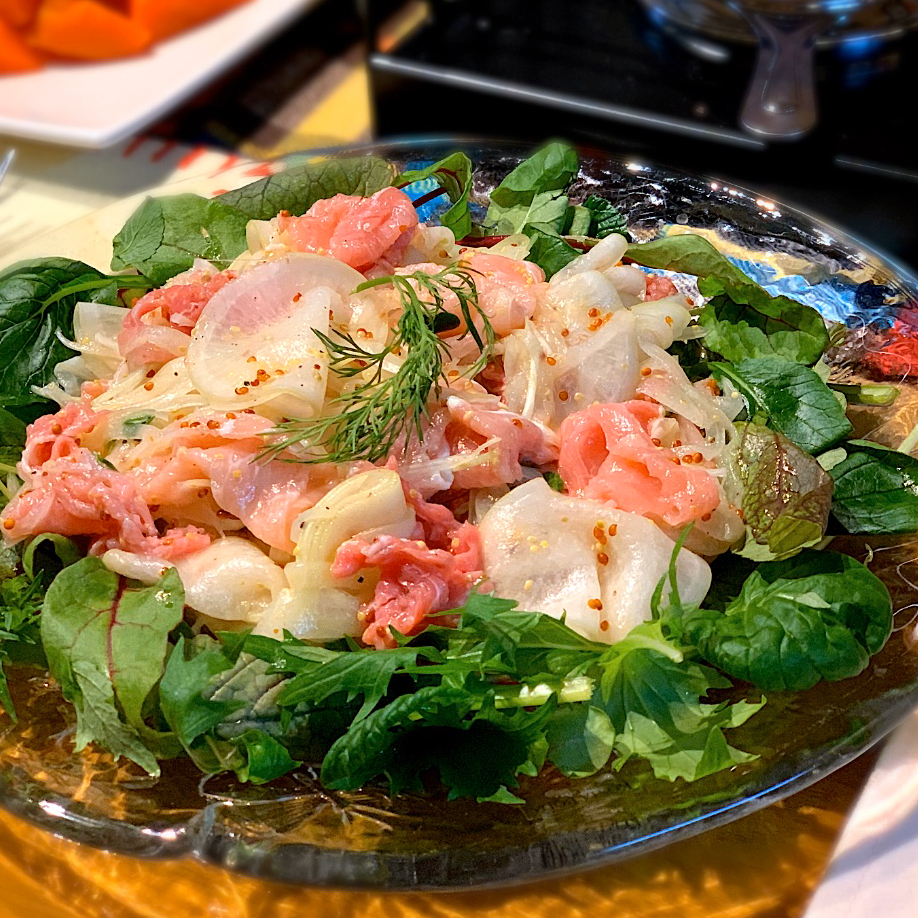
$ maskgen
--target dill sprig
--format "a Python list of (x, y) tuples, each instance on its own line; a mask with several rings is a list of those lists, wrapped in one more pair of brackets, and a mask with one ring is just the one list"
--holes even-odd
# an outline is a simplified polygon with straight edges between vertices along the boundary
[[(333, 413), (315, 418), (283, 422), (272, 434), (279, 437), (260, 455), (277, 457), (290, 447), (301, 443), (315, 450), (309, 457), (292, 461), (315, 462), (342, 462), (363, 459), (373, 462), (386, 457), (404, 434), (406, 447), (412, 435), (422, 436), (422, 418), (427, 417), (427, 404), (432, 392), (439, 397), (444, 358), (449, 356), (449, 345), (437, 334), (459, 327), (460, 319), (446, 308), (447, 297), (455, 295), (467, 334), (472, 337), (480, 352), (475, 362), (467, 368), (464, 375), (474, 376), (485, 367), (495, 340), (492, 326), (479, 306), (477, 290), (471, 270), (450, 266), (434, 274), (420, 272), (382, 277), (362, 283), (355, 292), (391, 283), (400, 296), (402, 311), (394, 335), (381, 351), (368, 351), (349, 334), (335, 331), (328, 335), (316, 332), (329, 354), (329, 369), (344, 378), (366, 377), (360, 385), (328, 401)], [(391, 376), (385, 370), (386, 359), (395, 356), (403, 358), (401, 365)], [(473, 323), (478, 317), (483, 332)]]

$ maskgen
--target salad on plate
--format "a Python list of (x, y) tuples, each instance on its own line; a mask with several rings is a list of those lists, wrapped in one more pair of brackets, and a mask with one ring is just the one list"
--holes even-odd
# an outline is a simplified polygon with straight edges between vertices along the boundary
[[(835, 332), (813, 307), (762, 288), (704, 236), (680, 232), (637, 244), (628, 235), (628, 215), (601, 193), (577, 190), (578, 154), (564, 143), (550, 143), (509, 171), (482, 206), (474, 192), (474, 165), (462, 151), (403, 172), (376, 156), (306, 163), (220, 195), (147, 198), (115, 237), (110, 271), (53, 256), (16, 264), (0, 273), (0, 444), (3, 479), (0, 661), (44, 666), (76, 713), (75, 750), (92, 743), (157, 775), (164, 759), (188, 757), (205, 773), (229, 772), (256, 784), (314, 765), (328, 789), (353, 790), (383, 776), (394, 793), (426, 787), (435, 775), (452, 797), (518, 803), (524, 778), (551, 766), (572, 779), (639, 761), (659, 779), (691, 781), (750, 762), (755, 754), (733, 745), (730, 731), (756, 715), (771, 694), (858, 675), (891, 635), (890, 592), (865, 564), (831, 548), (834, 534), (914, 533), (918, 520), (912, 437), (898, 450), (854, 437), (848, 404), (891, 404), (897, 393), (890, 385), (836, 383), (825, 357)], [(17, 713), (4, 675), (0, 697), (8, 717)]]

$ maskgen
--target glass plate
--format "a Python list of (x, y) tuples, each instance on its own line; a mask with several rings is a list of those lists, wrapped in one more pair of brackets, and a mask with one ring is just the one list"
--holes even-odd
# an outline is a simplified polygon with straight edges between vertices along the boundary
[[(328, 792), (309, 768), (261, 789), (240, 785), (225, 777), (204, 779), (187, 761), (166, 762), (159, 780), (93, 749), (73, 754), (74, 717), (54, 685), (34, 670), (14, 670), (9, 680), (21, 721), (14, 725), (4, 716), (0, 730), (0, 800), (8, 809), (60, 835), (115, 851), (143, 856), (196, 857), (246, 874), (298, 883), (386, 889), (452, 889), (512, 884), (601, 864), (645, 852), (740, 817), (811, 784), (867, 749), (918, 704), (918, 653), (912, 621), (918, 608), (918, 538), (842, 538), (835, 545), (869, 562), (890, 587), (897, 612), (895, 634), (859, 677), (794, 694), (772, 693), (763, 711), (731, 734), (731, 743), (758, 754), (759, 759), (694, 783), (658, 781), (636, 762), (574, 782), (549, 769), (520, 786), (525, 805), (508, 806), (409, 794), (390, 798), (381, 784), (353, 793)], [(815, 305), (847, 331), (830, 356), (841, 379), (884, 378), (903, 384), (895, 409), (857, 409), (857, 432), (897, 445), (918, 419), (918, 390), (909, 380), (918, 374), (918, 283), (908, 272), (855, 239), (801, 212), (721, 182), (585, 151), (573, 198), (599, 189), (627, 214), (636, 240), (690, 230), (705, 233), (762, 283)], [(364, 148), (404, 165), (432, 162), (448, 151), (464, 146), (477, 166), (474, 202), (482, 206), (490, 189), (529, 150), (505, 144), (431, 140)], [(70, 254), (112, 224), (116, 228), (133, 206), (122, 203), (49, 235), (47, 254)], [(197, 183), (205, 194), (251, 180), (243, 171)], [(111, 250), (98, 241), (92, 261), (105, 268)]]

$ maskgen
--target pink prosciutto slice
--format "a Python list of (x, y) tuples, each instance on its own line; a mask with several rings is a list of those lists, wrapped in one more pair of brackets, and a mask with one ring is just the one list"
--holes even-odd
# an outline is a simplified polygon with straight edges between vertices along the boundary
[(85, 445), (105, 445), (93, 442), (105, 437), (103, 428), (108, 416), (108, 412), (96, 412), (90, 406), (87, 399), (70, 403), (56, 413), (39, 417), (28, 429), (28, 434), (20, 464), (20, 471), (25, 475), (32, 471), (36, 471), (45, 463), (51, 460), (65, 458), (77, 451), (85, 441), (90, 441)]
[[(515, 329), (521, 328), (537, 309), (540, 290), (544, 287), (544, 273), (541, 268), (531, 262), (479, 251), (463, 250), (459, 266), (470, 271), (476, 287), (479, 306), (487, 317), (498, 336), (505, 336)], [(443, 265), (422, 262), (397, 270), (397, 274), (408, 274), (420, 271), (432, 275), (443, 271)], [(443, 308), (462, 319), (459, 302), (454, 294), (446, 294)], [(459, 334), (466, 329), (461, 326), (452, 334)]]
[(409, 197), (397, 188), (386, 188), (368, 197), (339, 194), (317, 202), (300, 218), (282, 212), (277, 219), (278, 231), (287, 237), (288, 244), (297, 251), (328, 255), (364, 273), (377, 266), (386, 270), (399, 263), (418, 225), (417, 213)]
[(377, 568), (380, 578), (375, 589), (373, 600), (361, 609), (360, 618), (368, 624), (362, 638), (365, 643), (379, 648), (395, 646), (390, 627), (403, 634), (416, 634), (430, 623), (429, 616), (433, 613), (458, 607), (464, 602), (475, 583), (482, 578), (481, 540), (477, 528), (469, 523), (459, 523), (446, 507), (413, 498), (412, 502), (418, 522), (415, 538), (410, 539), (387, 535), (380, 536), (370, 542), (353, 539), (342, 544), (336, 554), (331, 574), (339, 578), (351, 576), (366, 568)]
[(255, 414), (231, 412), (187, 419), (165, 428), (153, 444), (142, 444), (132, 453), (132, 461), (136, 463), (129, 473), (144, 497), (165, 518), (207, 520), (208, 513), (216, 526), (218, 516), (230, 515), (240, 521), (254, 535), (272, 547), (290, 552), (295, 546), (290, 534), (294, 520), (301, 512), (311, 507), (353, 468), (328, 464), (306, 465), (275, 460), (267, 461), (257, 459), (266, 444), (264, 434), (274, 428), (271, 422)]
[(62, 451), (30, 471), (25, 485), (2, 512), (2, 530), (5, 538), (12, 543), (43, 533), (93, 537), (92, 552), (97, 553), (114, 548), (170, 560), (201, 550), (210, 544), (209, 536), (192, 526), (176, 528), (160, 536), (151, 512), (132, 479), (101, 464), (96, 454), (84, 447), (70, 446), (65, 455)]
[(662, 407), (652, 402), (636, 400), (617, 404), (599, 404), (569, 416), (562, 424), (559, 471), (570, 492), (588, 498), (603, 501), (617, 508), (657, 519), (673, 526), (681, 526), (714, 512), (720, 501), (720, 493), (716, 481), (702, 465), (694, 464), (694, 454), (682, 460), (676, 450), (657, 445), (649, 432), (650, 423), (664, 416)]
[(131, 368), (153, 363), (162, 364), (182, 354), (187, 348), (192, 330), (206, 305), (217, 291), (223, 288), (235, 276), (228, 271), (212, 275), (206, 271), (194, 270), (183, 276), (184, 282), (150, 291), (138, 300), (126, 317), (117, 341), (120, 352)]

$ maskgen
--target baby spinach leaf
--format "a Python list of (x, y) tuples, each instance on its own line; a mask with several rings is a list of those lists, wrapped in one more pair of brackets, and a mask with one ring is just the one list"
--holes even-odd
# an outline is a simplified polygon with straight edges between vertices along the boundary
[(548, 757), (562, 773), (570, 777), (583, 777), (593, 774), (605, 765), (612, 753), (616, 734), (609, 716), (599, 707), (590, 704), (560, 705), (548, 722), (546, 735), (548, 743)]
[(565, 240), (556, 234), (552, 227), (543, 224), (526, 226), (523, 231), (529, 236), (531, 243), (528, 260), (540, 266), (545, 273), (546, 278), (550, 278), (562, 268), (582, 253), (573, 247)]
[(691, 234), (681, 234), (629, 247), (625, 255), (638, 264), (698, 276), (700, 293), (711, 298), (701, 311), (698, 322), (706, 329), (705, 347), (732, 362), (754, 357), (776, 356), (809, 365), (817, 361), (828, 345), (828, 335), (824, 321), (817, 310), (784, 296), (772, 296), (753, 281), (703, 237)]
[[(42, 400), (31, 391), (32, 386), (42, 386), (52, 381), (54, 366), (74, 353), (59, 340), (58, 334), (73, 339), (73, 310), (78, 300), (119, 304), (119, 286), (132, 281), (106, 275), (81, 262), (63, 258), (44, 258), (13, 265), (0, 272), (0, 404), (6, 407), (31, 405)], [(145, 279), (132, 278), (134, 282), (149, 286)], [(8, 417), (4, 437), (10, 433)]]
[(711, 300), (702, 308), (698, 322), (706, 331), (704, 342), (706, 348), (723, 356), (726, 360), (738, 362), (748, 358), (777, 357), (807, 365), (815, 363), (828, 345), (828, 335), (824, 321), (815, 309), (783, 296), (774, 297), (750, 282), (740, 285), (725, 286), (713, 279), (702, 279), (698, 289)]
[(788, 556), (821, 540), (825, 532), (832, 499), (833, 481), (817, 461), (781, 434), (755, 424), (739, 424), (737, 428), (737, 435), (728, 448), (726, 463), (740, 485), (742, 509), (747, 529), (747, 541), (740, 554), (759, 562)]
[(892, 612), (890, 596), (883, 583), (860, 562), (839, 553), (808, 549), (791, 559), (764, 563), (748, 577), (738, 597), (727, 605), (723, 612), (709, 609), (688, 610), (683, 617), (684, 638), (695, 645), (703, 658), (732, 676), (752, 683), (760, 689), (797, 691), (810, 688), (822, 679), (839, 680), (859, 674), (866, 666), (870, 655), (880, 650), (892, 631)]
[(835, 489), (832, 512), (841, 524), (851, 533), (913, 533), (918, 531), (918, 461), (911, 456), (868, 441), (852, 440), (845, 444), (849, 454), (844, 460), (832, 467), (831, 474), (835, 481)]
[(86, 558), (64, 569), (54, 580), (45, 596), (41, 617), (41, 637), (51, 673), (78, 712), (78, 748), (96, 740), (117, 755), (124, 754), (153, 774), (159, 773), (156, 761), (140, 738), (145, 729), (142, 713), (145, 700), (162, 676), (168, 633), (181, 621), (184, 595), (178, 575), (172, 568), (154, 585), (139, 590), (128, 587), (126, 580), (107, 570), (98, 558)]
[(556, 236), (565, 230), (573, 215), (565, 191), (579, 167), (576, 151), (564, 144), (554, 142), (539, 150), (512, 170), (491, 193), (485, 224), (492, 233), (507, 234), (522, 232), (532, 237), (534, 228), (543, 233)]
[(382, 159), (370, 156), (333, 159), (291, 166), (281, 172), (220, 195), (215, 200), (240, 212), (248, 219), (269, 220), (284, 210), (295, 216), (303, 215), (315, 202), (341, 194), (368, 196), (394, 184), (397, 172), (394, 166)]
[[(26, 436), (26, 424), (16, 415), (4, 408), (0, 407), (0, 475), (4, 478), (10, 474), (15, 474), (17, 464), (20, 459)], [(0, 510), (5, 505), (9, 496), (6, 487), (0, 491)]]
[(134, 268), (150, 279), (157, 287), (174, 276), (192, 267), (195, 259), (205, 259), (222, 270), (246, 248), (246, 226), (250, 216), (219, 199), (207, 199), (191, 193), (157, 198), (148, 198), (139, 206), (113, 240), (112, 268), (116, 270)]
[(567, 188), (579, 167), (576, 151), (567, 144), (552, 142), (534, 153), (511, 171), (491, 193), (490, 198), (491, 203), (486, 220), (488, 226), (496, 223), (504, 209), (520, 205), (529, 205), (538, 194), (548, 192), (558, 192)]
[(568, 218), (572, 216), (567, 197), (563, 192), (546, 191), (537, 194), (529, 201), (499, 209), (495, 208), (493, 213), (488, 217), (495, 219), (489, 226), (489, 231), (498, 234), (507, 235), (527, 232), (527, 227), (536, 223), (547, 232), (558, 234), (564, 231)]
[(255, 784), (262, 784), (276, 779), (294, 769), (300, 762), (292, 758), (284, 745), (266, 732), (254, 729), (245, 731), (235, 743), (245, 749), (245, 764), (236, 770), (240, 779)]
[(20, 452), (25, 443), (26, 435), (26, 424), (18, 417), (4, 408), (0, 407), (0, 448), (16, 450)]
[[(625, 215), (614, 205), (608, 201), (596, 195), (589, 195), (582, 205), (589, 212), (590, 222), (584, 234), (601, 239), (613, 234), (623, 235), (629, 242), (631, 240)], [(570, 233), (574, 234), (573, 228)]]
[(440, 224), (452, 231), (456, 239), (462, 239), (472, 231), (472, 223), (469, 205), (469, 196), (472, 185), (472, 165), (467, 155), (461, 152), (457, 152), (423, 169), (406, 171), (395, 179), (394, 183), (400, 187), (432, 177), (436, 180), (439, 185), (448, 195), (453, 206), (440, 217)]
[(775, 357), (764, 357), (744, 360), (735, 365), (720, 362), (710, 365), (716, 380), (729, 379), (746, 399), (751, 418), (763, 421), (780, 432), (807, 452), (818, 453), (825, 451), (850, 434), (853, 429), (845, 414), (845, 409), (818, 374), (808, 367)]
[(643, 266), (692, 275), (701, 278), (715, 278), (723, 284), (740, 286), (752, 283), (751, 279), (701, 235), (686, 233), (662, 238), (648, 242), (631, 245), (626, 252), (626, 257)]

